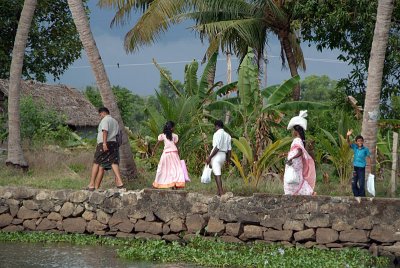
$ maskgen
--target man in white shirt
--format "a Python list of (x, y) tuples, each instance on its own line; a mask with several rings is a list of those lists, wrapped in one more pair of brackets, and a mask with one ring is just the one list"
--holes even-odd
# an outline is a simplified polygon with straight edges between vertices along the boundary
[(231, 152), (231, 137), (228, 133), (224, 131), (223, 127), (223, 123), (221, 120), (217, 120), (214, 124), (216, 131), (213, 136), (213, 149), (210, 155), (206, 158), (206, 163), (210, 165), (212, 169), (215, 176), (218, 192), (217, 194), (220, 196), (224, 194), (222, 184), (221, 176), (222, 172), (222, 168), (227, 159), (229, 164), (230, 160)]
[(119, 124), (115, 119), (111, 117), (108, 108), (103, 107), (98, 110), (101, 120), (98, 128), (97, 141), (96, 151), (95, 152), (90, 181), (87, 190), (92, 191), (99, 188), (104, 174), (104, 170), (112, 169), (115, 175), (115, 181), (117, 188), (122, 188), (123, 184), (120, 173), (119, 166), (119, 147), (116, 139), (119, 129)]

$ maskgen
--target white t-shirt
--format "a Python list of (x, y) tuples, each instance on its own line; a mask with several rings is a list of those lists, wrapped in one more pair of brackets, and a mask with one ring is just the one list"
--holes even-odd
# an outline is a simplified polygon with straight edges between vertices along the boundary
[(213, 148), (217, 147), (220, 150), (218, 151), (227, 152), (231, 150), (231, 136), (222, 129), (220, 129), (216, 131), (213, 136)]
[(118, 134), (119, 126), (118, 121), (113, 118), (109, 115), (106, 115), (101, 121), (98, 127), (97, 144), (98, 142), (98, 144), (103, 142), (103, 130), (107, 131), (107, 141), (116, 141), (116, 135)]

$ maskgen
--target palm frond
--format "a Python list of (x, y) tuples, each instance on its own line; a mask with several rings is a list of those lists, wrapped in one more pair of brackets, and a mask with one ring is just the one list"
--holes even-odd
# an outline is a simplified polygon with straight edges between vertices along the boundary
[(185, 80), (184, 84), (185, 90), (187, 95), (190, 96), (194, 95), (198, 93), (197, 74), (198, 66), (198, 62), (195, 60), (192, 61), (192, 62), (186, 65), (185, 66)]
[(200, 80), (198, 88), (198, 93), (201, 99), (206, 97), (208, 86), (209, 88), (208, 82), (210, 74), (213, 73), (215, 74), (215, 70), (217, 62), (218, 53), (214, 53), (212, 57), (209, 60), (205, 68), (204, 69), (203, 74)]
[(289, 33), (289, 41), (291, 45), (295, 59), (296, 64), (299, 69), (303, 71), (306, 71), (306, 66), (304, 58), (303, 52), (300, 46), (300, 42), (296, 34), (294, 33)]
[(182, 96), (182, 94), (179, 90), (175, 85), (171, 78), (164, 70), (156, 61), (153, 57), (153, 63), (159, 71), (162, 76), (166, 79), (168, 83), (172, 88), (177, 96)]
[(133, 52), (143, 45), (148, 45), (154, 43), (159, 37), (163, 33), (172, 25), (181, 22), (175, 17), (179, 14), (185, 13), (189, 9), (191, 8), (190, 1), (180, 0), (154, 0), (132, 29), (126, 34), (124, 43), (126, 51)]
[(121, 25), (125, 24), (130, 18), (132, 12), (136, 10), (140, 10), (143, 12), (145, 12), (149, 6), (154, 0), (99, 0), (97, 5), (101, 8), (110, 8), (116, 10), (116, 13), (111, 23), (111, 26), (120, 24)]

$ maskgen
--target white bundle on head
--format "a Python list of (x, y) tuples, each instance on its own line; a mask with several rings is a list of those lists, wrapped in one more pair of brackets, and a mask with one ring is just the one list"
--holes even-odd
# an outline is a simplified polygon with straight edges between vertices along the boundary
[(293, 128), (295, 125), (299, 125), (300, 126), (305, 130), (307, 129), (307, 120), (305, 119), (307, 116), (307, 110), (303, 110), (305, 111), (300, 111), (299, 115), (292, 118), (289, 123), (287, 128), (288, 130)]

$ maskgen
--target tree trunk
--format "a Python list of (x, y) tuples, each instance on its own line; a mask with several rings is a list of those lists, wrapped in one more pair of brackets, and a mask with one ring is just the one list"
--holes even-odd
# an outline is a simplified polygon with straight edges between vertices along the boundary
[[(293, 52), (292, 47), (289, 40), (289, 31), (287, 30), (281, 30), (278, 34), (279, 40), (280, 38), (281, 45), (285, 53), (286, 60), (287, 60), (290, 71), (292, 77), (298, 75), (297, 66), (295, 58)], [(298, 84), (294, 87), (293, 92), (293, 100), (297, 101), (300, 100), (300, 84)]]
[[(213, 87), (215, 78), (216, 69), (216, 65), (212, 68), (210, 69), (208, 74), (207, 75), (208, 88), (209, 88)], [(203, 108), (203, 119), (202, 121), (207, 124), (209, 122), (208, 118), (210, 114), (210, 111), (206, 109)], [(209, 103), (210, 105), (210, 100), (206, 100), (204, 103), (204, 106), (207, 106)]]
[(378, 3), (377, 16), (371, 50), (368, 71), (367, 85), (364, 110), (362, 128), (362, 134), (365, 140), (365, 144), (371, 150), (371, 166), (372, 172), (375, 172), (376, 158), (377, 128), (378, 129), (377, 123), (380, 113), (379, 109), (382, 79), (385, 56), (388, 40), (392, 14), (394, 6), (393, 0), (379, 0)]
[(96, 82), (104, 104), (110, 111), (111, 115), (117, 120), (120, 126), (124, 130), (125, 134), (123, 137), (123, 142), (120, 148), (120, 167), (121, 173), (124, 177), (129, 179), (134, 178), (137, 174), (136, 166), (133, 157), (129, 141), (114, 95), (100, 55), (90, 28), (89, 22), (83, 5), (82, 0), (67, 0), (81, 41), (86, 52), (94, 74), (96, 79)]
[(8, 103), (8, 122), (9, 126), (8, 145), (8, 156), (6, 162), (7, 165), (12, 165), (16, 167), (20, 167), (26, 169), (28, 168), (28, 164), (24, 157), (21, 144), (20, 123), (20, 88), (24, 56), (28, 37), (37, 2), (37, 0), (25, 0), (18, 25), (13, 49), (12, 60), (10, 68)]
[[(230, 84), (232, 79), (232, 73), (231, 58), (231, 54), (228, 50), (228, 52), (226, 52), (227, 60), (227, 84)], [(225, 114), (224, 124), (227, 125), (229, 124), (231, 116), (231, 112), (229, 108), (228, 109)], [(229, 97), (230, 93), (228, 93), (226, 97)]]

